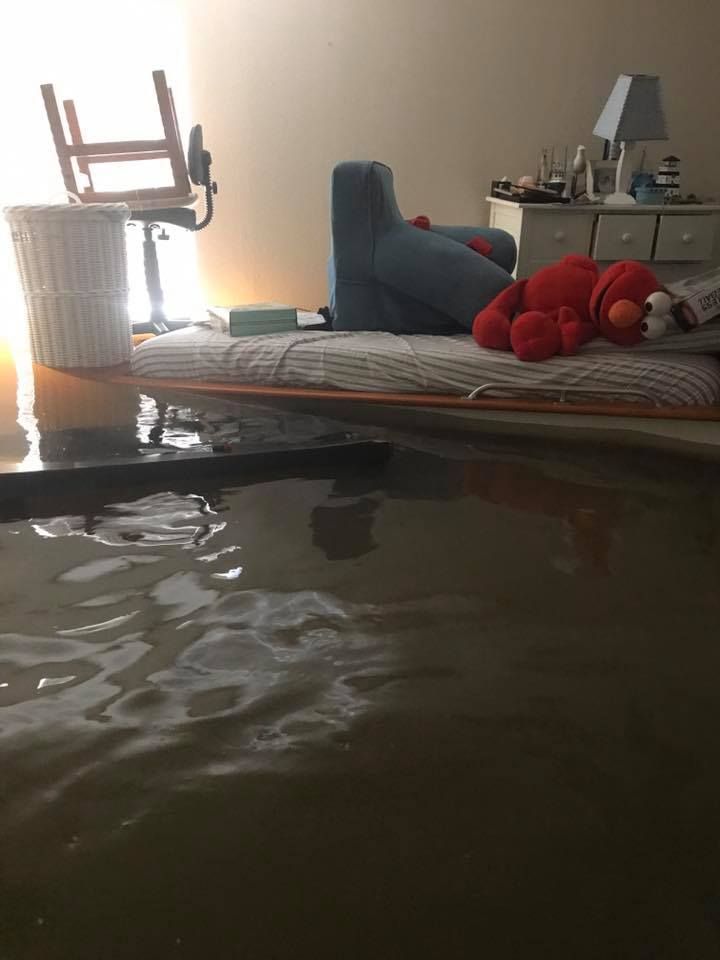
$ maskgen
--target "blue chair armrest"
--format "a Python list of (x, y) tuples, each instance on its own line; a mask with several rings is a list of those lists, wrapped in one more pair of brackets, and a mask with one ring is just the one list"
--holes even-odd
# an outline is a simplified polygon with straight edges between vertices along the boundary
[(474, 316), (513, 280), (502, 267), (465, 246), (436, 231), (422, 231), (404, 222), (397, 222), (384, 234), (383, 243), (376, 246), (374, 263), (377, 279), (393, 289), (433, 308), (471, 331)]
[(514, 238), (504, 230), (494, 228), (482, 227), (434, 225), (430, 228), (434, 232), (463, 244), (467, 244), (472, 239), (477, 236), (481, 236), (490, 242), (493, 248), (489, 258), (511, 274), (515, 267), (517, 253), (516, 244)]

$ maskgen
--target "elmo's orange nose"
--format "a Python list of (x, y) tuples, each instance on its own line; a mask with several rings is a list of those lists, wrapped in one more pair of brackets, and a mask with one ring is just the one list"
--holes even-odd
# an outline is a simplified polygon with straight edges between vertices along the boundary
[(609, 320), (615, 327), (623, 329), (631, 326), (639, 321), (644, 315), (643, 308), (631, 301), (626, 299), (622, 299), (611, 305), (608, 315)]

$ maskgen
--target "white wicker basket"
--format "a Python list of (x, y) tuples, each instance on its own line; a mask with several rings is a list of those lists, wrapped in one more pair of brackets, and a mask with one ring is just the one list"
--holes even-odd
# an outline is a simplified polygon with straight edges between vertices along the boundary
[(131, 211), (126, 204), (97, 204), (15, 206), (5, 208), (4, 215), (9, 224), (27, 309), (33, 359), (39, 363), (59, 367), (88, 367), (111, 366), (128, 361), (132, 347), (128, 308), (128, 278), (125, 227)]

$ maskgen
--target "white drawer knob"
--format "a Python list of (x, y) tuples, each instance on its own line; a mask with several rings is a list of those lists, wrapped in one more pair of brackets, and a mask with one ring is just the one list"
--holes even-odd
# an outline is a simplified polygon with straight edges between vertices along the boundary
[(564, 240), (566, 236), (565, 231), (561, 230), (557, 230), (554, 234), (554, 241), (560, 242)]
[(692, 243), (694, 238), (692, 233), (686, 233), (682, 235), (682, 241), (684, 244), (688, 244)]
[(625, 244), (631, 243), (632, 241), (632, 234), (628, 232), (626, 232), (621, 235), (621, 241)]

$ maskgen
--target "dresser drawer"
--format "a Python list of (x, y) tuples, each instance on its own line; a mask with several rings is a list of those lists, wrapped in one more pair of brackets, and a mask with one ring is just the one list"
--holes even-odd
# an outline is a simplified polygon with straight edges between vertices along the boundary
[(682, 215), (662, 215), (660, 219), (660, 223), (654, 259), (658, 261), (698, 261), (710, 258), (713, 250), (716, 225), (716, 218), (711, 215), (686, 216)]
[(534, 212), (528, 219), (528, 242), (527, 259), (535, 261), (556, 261), (569, 253), (588, 255), (590, 247), (592, 228), (592, 217), (576, 214), (554, 214)]
[(657, 219), (654, 215), (633, 214), (629, 215), (605, 215), (601, 214), (598, 218), (593, 255), (599, 261), (613, 261), (630, 259), (644, 261), (651, 259)]

